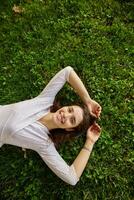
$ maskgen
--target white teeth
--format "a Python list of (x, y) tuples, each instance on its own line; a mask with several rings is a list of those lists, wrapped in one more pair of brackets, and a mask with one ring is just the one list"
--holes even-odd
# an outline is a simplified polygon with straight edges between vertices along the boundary
[(60, 122), (61, 120), (61, 113), (59, 116)]
[(62, 121), (62, 119), (61, 114), (58, 114), (58, 119), (61, 123)]
[(60, 120), (62, 123), (62, 115), (60, 113)]
[(64, 122), (62, 112), (59, 112), (58, 115), (58, 117), (57, 117), (60, 122), (63, 123)]
[(63, 123), (62, 116), (61, 112), (60, 114), (60, 119), (61, 123)]

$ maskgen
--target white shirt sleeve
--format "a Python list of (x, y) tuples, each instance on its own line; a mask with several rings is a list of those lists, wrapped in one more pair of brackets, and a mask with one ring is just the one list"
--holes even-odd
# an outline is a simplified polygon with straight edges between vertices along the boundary
[(74, 167), (73, 164), (71, 166), (67, 165), (67, 164), (60, 155), (56, 149), (53, 142), (47, 147), (49, 148), (44, 148), (42, 144), (39, 151), (37, 151), (44, 161), (53, 172), (60, 178), (67, 183), (71, 185), (76, 185), (76, 184), (79, 180), (79, 178), (78, 178)]
[(68, 66), (66, 67), (61, 70), (54, 76), (43, 90), (37, 97), (39, 98), (43, 98), (45, 97), (49, 98), (49, 103), (53, 103), (54, 99), (56, 95), (67, 81), (69, 80), (69, 76), (70, 72), (74, 69), (70, 66)]

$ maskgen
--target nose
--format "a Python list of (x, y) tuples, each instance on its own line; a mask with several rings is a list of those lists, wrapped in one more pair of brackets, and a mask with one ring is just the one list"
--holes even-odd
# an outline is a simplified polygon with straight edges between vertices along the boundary
[(63, 117), (64, 122), (72, 116), (72, 113), (65, 113), (64, 112)]

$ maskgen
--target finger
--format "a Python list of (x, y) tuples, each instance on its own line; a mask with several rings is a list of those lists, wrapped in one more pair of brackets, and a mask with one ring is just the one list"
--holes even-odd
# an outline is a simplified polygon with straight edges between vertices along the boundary
[(101, 129), (99, 125), (95, 122), (94, 125), (94, 129), (99, 132), (100, 132)]
[(100, 120), (101, 109), (99, 112), (98, 110), (97, 116)]
[(100, 114), (99, 112), (96, 112), (96, 116), (94, 117), (99, 118)]
[(96, 126), (95, 125), (94, 130), (97, 132), (99, 132), (99, 128)]
[(102, 131), (101, 130), (100, 126), (98, 126), (97, 129), (98, 132)]
[(91, 125), (89, 129), (90, 131), (94, 131), (95, 127), (94, 129), (94, 125), (95, 124)]
[(91, 128), (91, 131), (96, 131), (96, 122), (94, 122)]
[(97, 119), (99, 117), (100, 113), (100, 111), (96, 110), (93, 112), (92, 111), (93, 117), (94, 115)]
[(101, 112), (99, 110), (98, 114), (98, 117), (100, 117)]
[(101, 106), (98, 107), (98, 112), (101, 112), (102, 110)]
[(99, 105), (97, 108), (97, 109), (99, 112), (101, 108), (100, 107)]
[(88, 132), (89, 130), (90, 132), (93, 127), (93, 125), (90, 125), (88, 129)]
[(94, 125), (98, 128), (100, 128), (99, 124), (95, 122)]
[(97, 117), (96, 113), (91, 112), (91, 115), (95, 117)]
[(101, 106), (98, 106), (97, 109), (98, 112), (101, 112), (102, 109)]
[(91, 127), (90, 126), (89, 132), (91, 132), (97, 135), (100, 135), (101, 128), (100, 127), (97, 123), (97, 126), (95, 122)]

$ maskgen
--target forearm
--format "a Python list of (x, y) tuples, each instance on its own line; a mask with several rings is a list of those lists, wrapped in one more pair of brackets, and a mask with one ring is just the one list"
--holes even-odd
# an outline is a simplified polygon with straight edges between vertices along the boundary
[(76, 171), (76, 173), (79, 179), (81, 175), (82, 175), (83, 171), (85, 168), (91, 153), (93, 148), (94, 144), (90, 139), (87, 139), (84, 146), (85, 146), (89, 149), (91, 150), (89, 151), (87, 150), (82, 148), (80, 152), (74, 161), (73, 164)]
[(81, 80), (78, 76), (74, 70), (70, 72), (69, 79), (69, 83), (75, 90), (77, 94), (78, 92), (78, 94), (82, 100), (85, 104), (91, 100), (91, 98), (88, 93), (88, 92), (85, 87)]

